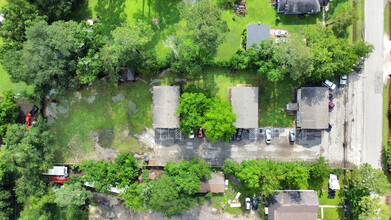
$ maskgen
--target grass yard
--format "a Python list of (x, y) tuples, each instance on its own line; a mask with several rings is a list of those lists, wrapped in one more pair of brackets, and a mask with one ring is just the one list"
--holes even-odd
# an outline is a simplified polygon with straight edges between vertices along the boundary
[[(58, 119), (53, 124), (57, 146), (57, 157), (59, 161), (72, 162), (77, 162), (86, 159), (98, 159), (93, 137), (99, 134), (99, 144), (104, 148), (111, 148), (121, 152), (132, 152), (143, 153), (146, 149), (136, 141), (132, 134), (141, 134), (144, 127), (152, 127), (152, 115), (151, 110), (152, 96), (149, 90), (149, 86), (140, 81), (136, 81), (138, 82), (123, 84), (119, 86), (107, 83), (86, 88), (79, 92), (72, 93), (61, 100), (63, 107), (53, 111), (62, 112), (57, 115)], [(119, 100), (114, 103), (113, 99)]]
[(384, 15), (384, 29), (388, 36), (390, 36), (389, 20), (389, 11), (390, 3), (387, 2), (385, 6)]
[(383, 133), (383, 145), (386, 145), (388, 140), (389, 130), (388, 114), (389, 102), (389, 91), (390, 79), (389, 77), (385, 86), (384, 84), (383, 93)]
[(321, 218), (321, 208), (319, 208), (318, 215), (318, 219), (328, 220), (332, 220), (343, 219), (344, 215), (344, 212), (342, 208), (323, 208), (323, 218)]

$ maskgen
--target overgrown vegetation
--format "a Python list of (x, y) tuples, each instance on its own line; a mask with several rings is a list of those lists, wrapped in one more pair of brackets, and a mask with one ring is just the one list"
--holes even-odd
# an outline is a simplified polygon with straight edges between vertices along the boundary
[(231, 104), (227, 101), (220, 98), (207, 98), (203, 93), (183, 93), (179, 99), (180, 104), (177, 110), (177, 114), (181, 114), (180, 129), (189, 135), (190, 134), (199, 128), (205, 129), (205, 135), (209, 138), (212, 143), (218, 140), (227, 142), (236, 131), (236, 127), (232, 124), (236, 121), (237, 116), (233, 113)]

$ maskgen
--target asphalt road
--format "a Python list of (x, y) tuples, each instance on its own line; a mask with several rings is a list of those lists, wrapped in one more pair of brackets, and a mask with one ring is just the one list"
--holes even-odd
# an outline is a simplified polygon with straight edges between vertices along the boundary
[(382, 134), (382, 98), (384, 58), (383, 48), (384, 32), (384, 0), (365, 0), (365, 40), (374, 45), (375, 50), (366, 61), (364, 71), (357, 81), (353, 82), (351, 93), (353, 97), (348, 100), (348, 106), (353, 107), (350, 111), (352, 114), (350, 119), (352, 126), (350, 148), (356, 150), (352, 159), (358, 164), (369, 163), (375, 168), (381, 168)]

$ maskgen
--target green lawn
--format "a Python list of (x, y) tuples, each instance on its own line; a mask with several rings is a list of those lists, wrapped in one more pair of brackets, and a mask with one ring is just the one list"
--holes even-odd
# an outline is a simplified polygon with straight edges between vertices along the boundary
[(389, 103), (388, 97), (389, 89), (390, 79), (388, 79), (386, 84), (383, 89), (383, 144), (386, 144), (388, 140), (388, 132), (389, 128), (388, 115), (388, 107), (389, 109), (388, 101)]
[[(69, 112), (64, 111), (57, 115), (58, 119), (52, 123), (55, 134), (58, 152), (57, 150), (57, 157), (59, 161), (76, 162), (86, 159), (95, 158), (97, 154), (94, 141), (92, 140), (95, 134), (99, 134), (99, 144), (105, 148), (110, 148), (115, 149), (119, 152), (132, 152), (143, 153), (146, 149), (134, 139), (133, 134), (141, 134), (144, 127), (152, 127), (152, 115), (151, 111), (152, 103), (152, 96), (149, 90), (149, 86), (140, 81), (119, 85), (105, 83), (101, 85), (94, 86), (83, 89), (80, 93), (75, 92), (70, 94), (66, 97), (61, 99), (62, 103), (63, 109), (69, 109)], [(114, 102), (112, 99), (120, 94), (124, 96), (123, 101)], [(88, 99), (94, 100), (92, 104), (88, 104)]]
[(390, 35), (389, 20), (389, 8), (390, 4), (387, 2), (385, 7), (384, 14), (384, 29), (388, 35), (389, 37)]

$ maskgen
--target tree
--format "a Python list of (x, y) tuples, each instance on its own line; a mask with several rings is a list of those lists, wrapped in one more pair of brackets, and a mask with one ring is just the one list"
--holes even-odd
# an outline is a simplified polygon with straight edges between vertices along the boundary
[(70, 18), (72, 10), (73, 5), (76, 3), (76, 0), (29, 0), (29, 1), (32, 5), (36, 6), (38, 12), (40, 16), (46, 17), (48, 22), (51, 23), (55, 21), (62, 20), (71, 20), (68, 18)]
[(197, 54), (204, 62), (210, 62), (216, 55), (219, 44), (223, 42), (224, 38), (224, 34), (229, 30), (226, 22), (222, 18), (222, 13), (213, 0), (202, 0), (195, 3), (191, 6), (184, 10), (183, 17), (186, 21), (186, 27), (190, 38), (194, 44), (196, 48)]
[(370, 44), (366, 43), (362, 41), (358, 41), (360, 42), (354, 42), (353, 45), (353, 50), (358, 57), (366, 57), (371, 53), (373, 52), (374, 48), (374, 46)]
[(27, 131), (24, 125), (15, 124), (8, 127), (7, 132), (3, 140), (5, 145), (1, 147), (13, 155), (13, 160), (20, 173), (23, 178), (17, 179), (16, 184), (15, 193), (19, 202), (23, 202), (27, 201), (28, 197), (33, 196), (41, 197), (45, 194), (46, 182), (42, 177), (42, 173), (45, 173), (50, 167), (54, 159), (54, 137), (48, 126), (43, 119), (39, 116), (37, 123)]
[(380, 209), (380, 200), (378, 197), (364, 196), (359, 203), (362, 212), (361, 213), (358, 217), (358, 219), (363, 220), (378, 219), (378, 212)]
[(34, 196), (29, 197), (23, 210), (21, 211), (19, 219), (24, 220), (37, 219), (42, 220), (46, 220), (53, 219), (53, 213), (51, 213), (50, 208), (50, 204), (54, 202), (55, 196), (52, 190), (50, 190), (42, 196), (38, 197)]
[(68, 89), (73, 89), (78, 86), (75, 78), (75, 74), (77, 67), (77, 61), (79, 57), (83, 57), (88, 48), (84, 48), (87, 38), (85, 37), (88, 32), (84, 25), (86, 24), (79, 24), (73, 21), (66, 22), (60, 21), (49, 25), (43, 21), (37, 22), (26, 30), (26, 35), (27, 41), (25, 42), (21, 51), (17, 51), (11, 50), (6, 53), (4, 63), (4, 67), (10, 74), (13, 81), (22, 81), (29, 85), (34, 85), (34, 89), (37, 94), (42, 96), (48, 94), (50, 90), (55, 89), (58, 93), (63, 93)]
[(330, 25), (332, 25), (332, 29), (334, 33), (334, 35), (340, 38), (344, 38), (348, 37), (348, 30), (347, 32), (348, 27), (352, 25), (358, 18), (358, 15), (356, 10), (351, 8), (344, 8), (343, 10), (338, 13), (337, 14), (333, 22), (326, 24), (326, 27)]
[(305, 43), (301, 36), (294, 35), (288, 38), (287, 42), (283, 42), (279, 44), (273, 56), (273, 58), (280, 64), (282, 73), (286, 76), (290, 76), (291, 79), (296, 80), (310, 77), (313, 70), (314, 70), (313, 63), (313, 55), (311, 49)]
[(182, 161), (181, 163), (169, 162), (166, 165), (164, 169), (167, 174), (174, 177), (176, 183), (180, 191), (188, 195), (192, 195), (199, 191), (201, 187), (200, 180), (205, 178), (206, 179), (211, 179), (210, 168), (210, 164), (207, 163), (197, 158), (192, 158), (190, 162), (186, 161)]
[(210, 101), (204, 94), (200, 93), (183, 93), (178, 100), (180, 104), (178, 108), (176, 113), (181, 115), (180, 125), (179, 129), (188, 134), (195, 129), (202, 126), (205, 120), (204, 116), (207, 110), (209, 109)]
[(323, 183), (329, 176), (331, 170), (330, 165), (329, 165), (327, 160), (322, 156), (318, 157), (311, 163), (309, 174), (310, 174), (310, 178), (315, 187), (319, 189), (321, 188)]
[(115, 187), (117, 186), (122, 188), (131, 183), (138, 175), (140, 169), (133, 154), (126, 153), (122, 153), (116, 158), (115, 163), (110, 161), (106, 161), (102, 160), (95, 162), (91, 160), (82, 162), (79, 166), (80, 170), (85, 170), (85, 174), (82, 179), (90, 183), (94, 183), (94, 187), (97, 191), (102, 192), (108, 190), (111, 186)]
[(243, 70), (247, 68), (248, 66), (247, 61), (248, 63), (248, 61), (245, 49), (239, 48), (231, 58), (230, 61), (230, 68), (234, 70)]
[(60, 207), (66, 207), (74, 205), (75, 206), (80, 206), (84, 205), (87, 199), (91, 199), (93, 194), (89, 191), (88, 191), (83, 187), (81, 182), (77, 182), (75, 183), (70, 183), (64, 184), (64, 187), (60, 188), (55, 191), (55, 197), (54, 202)]
[(20, 108), (16, 105), (16, 101), (12, 90), (5, 90), (7, 91), (3, 91), (3, 100), (0, 101), (0, 107), (1, 105), (0, 112), (0, 136), (2, 136), (3, 137), (6, 133), (8, 124), (12, 124), (17, 122), (17, 114)]
[[(146, 50), (146, 45), (151, 41), (153, 36), (153, 32), (150, 26), (145, 24), (141, 22), (138, 22), (137, 25), (125, 26), (116, 28), (111, 34), (113, 39), (107, 43), (102, 50), (102, 58), (104, 63), (104, 67), (106, 72), (114, 71), (118, 71), (122, 67), (126, 66), (131, 68), (137, 71), (141, 70), (140, 66), (145, 62), (144, 58), (144, 54)], [(149, 53), (149, 59), (154, 59)]]
[(202, 126), (203, 129), (205, 129), (205, 135), (213, 142), (218, 140), (228, 142), (232, 136), (236, 132), (236, 128), (233, 124), (236, 120), (237, 117), (235, 113), (232, 112), (232, 108), (231, 103), (227, 101), (220, 98), (213, 98), (209, 106), (208, 110), (205, 114), (205, 122)]
[(21, 49), (21, 43), (26, 40), (25, 33), (26, 29), (30, 26), (35, 22), (42, 19), (38, 14), (37, 7), (26, 0), (7, 0), (7, 2), (1, 11), (4, 15), (5, 19), (0, 27), (0, 32), (3, 38), (6, 47), (12, 47), (17, 49)]
[(10, 219), (14, 212), (15, 202), (13, 199), (13, 187), (15, 183), (15, 179), (19, 176), (17, 176), (16, 168), (13, 164), (13, 158), (12, 154), (3, 147), (0, 150), (0, 219)]
[(299, 189), (307, 189), (308, 187), (308, 180), (310, 176), (308, 166), (303, 166), (302, 162), (300, 161), (294, 161), (290, 162), (280, 162), (278, 167), (282, 167), (278, 169), (281, 169), (283, 174), (283, 178), (279, 178), (282, 183), (283, 188), (294, 189), (298, 190)]
[(177, 189), (176, 181), (173, 176), (164, 175), (160, 178), (156, 179), (152, 182), (153, 184), (149, 202), (149, 207), (154, 210), (165, 214), (169, 217), (180, 214), (188, 210), (196, 204), (195, 199), (185, 194), (181, 194)]

